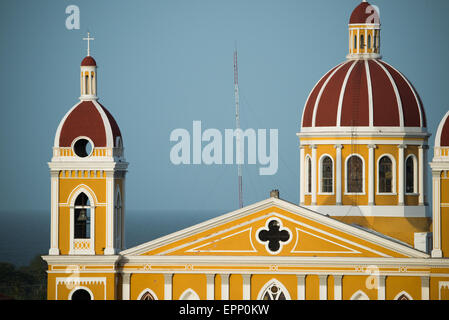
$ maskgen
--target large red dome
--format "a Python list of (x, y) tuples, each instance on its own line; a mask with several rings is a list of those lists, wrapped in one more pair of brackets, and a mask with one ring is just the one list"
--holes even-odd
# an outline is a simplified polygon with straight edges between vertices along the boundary
[(311, 91), (304, 108), (302, 119), (302, 128), (307, 129), (331, 127), (363, 127), (372, 128), (377, 127), (426, 128), (426, 119), (421, 100), (411, 84), (401, 73), (385, 62), (376, 59), (358, 60), (348, 60), (335, 67), (323, 76)]

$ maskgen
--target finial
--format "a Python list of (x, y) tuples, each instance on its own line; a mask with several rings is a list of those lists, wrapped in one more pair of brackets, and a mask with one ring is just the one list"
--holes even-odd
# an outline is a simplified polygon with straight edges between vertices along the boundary
[(87, 56), (90, 56), (90, 40), (94, 40), (94, 38), (90, 38), (90, 32), (87, 32), (87, 38), (84, 38), (82, 39), (87, 41)]

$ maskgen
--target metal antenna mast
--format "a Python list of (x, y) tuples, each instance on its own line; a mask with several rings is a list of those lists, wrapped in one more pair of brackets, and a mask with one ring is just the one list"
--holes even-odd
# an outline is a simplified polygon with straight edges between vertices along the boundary
[(234, 92), (235, 96), (236, 114), (235, 113), (236, 119), (236, 129), (237, 133), (236, 138), (236, 156), (238, 168), (238, 186), (239, 204), (239, 208), (243, 208), (243, 202), (242, 179), (242, 153), (243, 151), (241, 147), (241, 131), (240, 127), (239, 104), (239, 98), (238, 75), (237, 53), (237, 49), (235, 47), (234, 56)]

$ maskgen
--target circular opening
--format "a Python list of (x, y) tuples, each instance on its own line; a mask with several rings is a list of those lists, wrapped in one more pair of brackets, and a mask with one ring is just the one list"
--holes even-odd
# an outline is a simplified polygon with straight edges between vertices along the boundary
[(89, 140), (82, 138), (78, 140), (77, 140), (73, 146), (74, 151), (77, 156), (80, 157), (86, 157), (90, 155), (93, 149), (93, 145), (92, 144)]

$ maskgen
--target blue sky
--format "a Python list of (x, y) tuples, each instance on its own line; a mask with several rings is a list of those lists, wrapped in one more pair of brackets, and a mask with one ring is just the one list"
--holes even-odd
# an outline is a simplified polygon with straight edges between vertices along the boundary
[[(59, 121), (79, 99), (79, 65), (86, 52), (86, 43), (82, 40), (88, 29), (94, 38), (91, 49), (99, 67), (98, 88), (100, 102), (110, 110), (120, 126), (124, 139), (126, 157), (130, 164), (127, 179), (127, 210), (200, 210), (227, 211), (237, 208), (237, 166), (173, 165), (168, 157), (173, 143), (168, 139), (172, 130), (178, 128), (192, 129), (192, 121), (201, 119), (203, 128), (234, 128), (233, 51), (236, 42), (239, 53), (239, 74), (241, 106), (241, 127), (246, 128), (275, 128), (279, 130), (279, 169), (275, 176), (259, 176), (257, 166), (244, 166), (244, 203), (249, 204), (267, 198), (271, 189), (278, 188), (283, 199), (299, 203), (299, 153), (297, 136), (303, 107), (308, 94), (322, 75), (345, 58), (348, 49), (347, 26), (350, 14), (360, 1), (340, 0), (302, 1), (298, 0), (216, 1), (212, 0), (124, 1), (44, 1), (2, 0), (0, 4), (1, 68), (0, 87), (1, 97), (0, 138), (2, 175), (0, 213), (35, 210), (48, 213), (50, 205), (50, 178), (47, 163), (51, 157), (54, 135)], [(448, 71), (449, 1), (380, 0), (372, 3), (380, 7), (382, 28), (381, 51), (384, 59), (402, 72), (414, 85), (424, 102), (430, 134), (434, 135), (439, 121), (449, 108)], [(81, 26), (79, 30), (67, 30), (65, 8), (71, 3), (80, 7)], [(429, 149), (429, 161), (433, 150)]]

